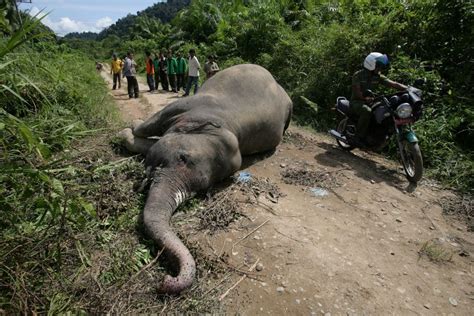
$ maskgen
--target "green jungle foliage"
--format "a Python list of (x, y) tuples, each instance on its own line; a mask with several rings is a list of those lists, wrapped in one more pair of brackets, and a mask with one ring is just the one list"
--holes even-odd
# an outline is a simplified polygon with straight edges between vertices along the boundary
[(136, 27), (139, 20), (148, 18), (154, 20), (159, 21), (162, 23), (169, 23), (176, 13), (191, 2), (190, 0), (168, 0), (165, 2), (158, 2), (142, 11), (138, 11), (136, 15), (130, 14), (123, 18), (119, 19), (116, 23), (99, 33), (98, 38), (103, 39), (112, 35), (118, 36), (126, 38), (130, 35), (137, 33), (140, 33), (140, 29)]
[(70, 286), (64, 282), (73, 271), (63, 271), (62, 266), (73, 266), (72, 262), (88, 259), (80, 256), (83, 243), (80, 236), (99, 224), (98, 214), (87, 193), (95, 184), (94, 178), (103, 177), (102, 184), (106, 182), (107, 173), (111, 168), (105, 168), (100, 161), (95, 161), (89, 171), (83, 160), (86, 153), (72, 155), (71, 145), (79, 139), (110, 127), (117, 119), (114, 106), (106, 96), (107, 89), (102, 79), (96, 75), (94, 62), (87, 56), (55, 42), (55, 36), (48, 32), (38, 32), (39, 20), (24, 19), (22, 27), (1, 29), (0, 50), (0, 258), (0, 311), (7, 314), (34, 313), (59, 313), (71, 300), (64, 288)]
[(98, 34), (93, 32), (80, 32), (82, 33), (77, 32), (73, 32), (65, 35), (64, 38), (69, 39), (76, 39), (91, 40), (95, 40), (98, 38)]
[[(290, 95), (295, 105), (295, 121), (324, 131), (336, 124), (337, 115), (332, 108), (338, 95), (350, 96), (351, 76), (361, 65), (364, 58), (370, 51), (380, 51), (389, 55), (392, 65), (387, 75), (392, 79), (410, 85), (418, 78), (427, 78), (427, 85), (421, 88), (425, 91), (425, 111), (423, 119), (414, 126), (419, 136), (426, 166), (431, 174), (449, 186), (468, 190), (473, 188), (474, 111), (473, 105), (474, 7), (472, 0), (393, 0), (381, 1), (367, 0), (345, 1), (274, 0), (242, 1), (193, 0), (191, 4), (179, 12), (169, 25), (148, 16), (135, 16), (133, 24), (98, 42), (82, 42), (83, 47), (96, 58), (107, 59), (113, 51), (124, 55), (127, 50), (135, 51), (139, 64), (143, 65), (143, 52), (167, 49), (180, 50), (185, 54), (190, 47), (195, 47), (201, 60), (210, 53), (216, 55), (222, 68), (244, 62), (257, 63), (269, 69)], [(77, 42), (72, 42), (72, 47), (81, 48)]]

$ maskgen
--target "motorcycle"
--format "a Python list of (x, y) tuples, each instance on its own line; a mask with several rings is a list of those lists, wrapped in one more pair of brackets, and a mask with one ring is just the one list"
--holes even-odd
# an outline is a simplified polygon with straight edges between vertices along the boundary
[(367, 136), (363, 141), (363, 146), (355, 139), (358, 117), (350, 112), (350, 102), (344, 97), (338, 97), (336, 103), (336, 109), (343, 117), (336, 128), (329, 131), (342, 149), (349, 151), (357, 147), (374, 151), (379, 151), (386, 146), (391, 137), (395, 135), (398, 146), (398, 151), (400, 155), (402, 164), (408, 181), (415, 184), (421, 179), (423, 172), (423, 161), (417, 138), (412, 128), (412, 124), (421, 118), (423, 109), (422, 91), (414, 87), (410, 87), (406, 90), (389, 95), (376, 96), (368, 89), (364, 95), (374, 97), (371, 107), (372, 111), (372, 115), (369, 126)]

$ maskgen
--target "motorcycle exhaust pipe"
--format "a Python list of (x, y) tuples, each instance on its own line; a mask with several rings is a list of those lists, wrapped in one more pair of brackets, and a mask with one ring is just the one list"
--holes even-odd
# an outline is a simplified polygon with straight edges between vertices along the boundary
[(344, 142), (347, 143), (347, 141), (346, 137), (342, 135), (338, 132), (337, 131), (333, 129), (328, 131), (330, 135), (334, 137), (339, 140)]

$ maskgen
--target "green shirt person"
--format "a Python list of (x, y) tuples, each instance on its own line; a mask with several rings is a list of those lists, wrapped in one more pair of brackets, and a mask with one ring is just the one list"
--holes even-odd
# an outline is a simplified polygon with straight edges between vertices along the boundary
[(177, 88), (178, 92), (182, 87), (184, 90), (185, 86), (185, 75), (187, 72), (187, 62), (185, 58), (183, 57), (181, 52), (177, 52)]
[(168, 75), (176, 75), (177, 73), (178, 68), (178, 64), (176, 58), (169, 55), (167, 61), (167, 71)]
[(178, 92), (177, 81), (177, 74), (178, 66), (176, 58), (173, 55), (171, 50), (168, 51), (167, 66), (167, 70), (169, 82), (171, 87), (172, 91), (177, 93)]
[(187, 64), (186, 59), (179, 54), (177, 59), (177, 74), (185, 74), (187, 71)]
[(399, 90), (406, 90), (407, 86), (398, 83), (389, 79), (380, 73), (384, 68), (388, 67), (389, 63), (388, 57), (384, 54), (376, 52), (372, 52), (364, 60), (363, 69), (358, 71), (353, 75), (352, 82), (352, 93), (350, 105), (350, 110), (359, 117), (357, 124), (356, 139), (359, 143), (364, 142), (364, 139), (367, 135), (369, 125), (372, 113), (370, 105), (373, 101), (373, 97), (364, 95), (364, 91), (375, 89), (380, 84)]

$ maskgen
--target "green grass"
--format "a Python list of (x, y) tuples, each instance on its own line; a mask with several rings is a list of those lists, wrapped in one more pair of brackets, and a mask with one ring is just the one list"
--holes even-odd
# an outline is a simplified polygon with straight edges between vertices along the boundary
[[(195, 223), (195, 209), (200, 202), (195, 199), (180, 208), (181, 216), (176, 229), (199, 263), (197, 281), (190, 290), (177, 298), (157, 295), (157, 286), (166, 273), (160, 260), (155, 260), (158, 250), (143, 236), (139, 218), (144, 202), (144, 195), (135, 191), (144, 175), (141, 156), (124, 157), (113, 151), (118, 149), (114, 135), (123, 124), (118, 118), (118, 114), (104, 81), (96, 72), (94, 63), (85, 56), (53, 42), (31, 44), (16, 47), (0, 58), (0, 147), (0, 313), (13, 314), (33, 313), (46, 314), (114, 314), (170, 311), (188, 313), (203, 313), (220, 309), (214, 292), (228, 285), (216, 277), (225, 270), (219, 261), (206, 255), (197, 242), (189, 239), (197, 231), (188, 223)], [(1, 46), (9, 41), (0, 41)]]
[(454, 252), (446, 247), (442, 242), (436, 239), (432, 239), (424, 243), (419, 252), (419, 256), (425, 256), (431, 261), (437, 263), (444, 263), (452, 261), (452, 259)]

